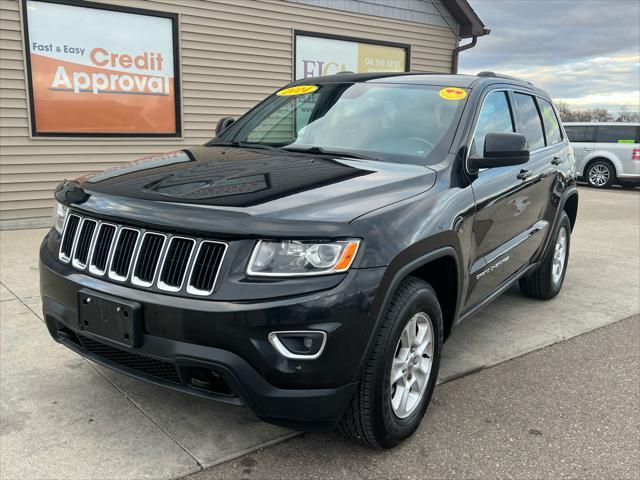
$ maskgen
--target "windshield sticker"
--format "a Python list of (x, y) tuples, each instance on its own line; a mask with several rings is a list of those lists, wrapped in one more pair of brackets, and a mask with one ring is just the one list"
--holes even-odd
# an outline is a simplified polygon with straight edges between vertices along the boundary
[(282, 96), (289, 96), (306, 94), (314, 92), (319, 88), (315, 85), (300, 85), (298, 86), (290, 87), (277, 92), (277, 95)]
[(630, 139), (619, 139), (617, 143), (622, 144), (632, 144), (637, 143), (634, 140)]
[(460, 100), (465, 98), (467, 94), (465, 90), (455, 87), (445, 87), (439, 91), (440, 97), (447, 100)]

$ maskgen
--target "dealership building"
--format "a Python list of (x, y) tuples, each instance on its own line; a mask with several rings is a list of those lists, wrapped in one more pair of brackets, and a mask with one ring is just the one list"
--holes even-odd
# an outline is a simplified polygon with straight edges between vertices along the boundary
[(120, 0), (87, 2), (78, 0), (1, 0), (0, 9), (0, 229), (42, 226), (51, 224), (52, 192), (60, 180), (112, 167), (143, 156), (204, 143), (213, 137), (218, 118), (241, 115), (275, 90), (295, 79), (341, 71), (388, 71), (456, 72), (458, 52), (475, 44), (476, 38), (489, 32), (465, 0)]

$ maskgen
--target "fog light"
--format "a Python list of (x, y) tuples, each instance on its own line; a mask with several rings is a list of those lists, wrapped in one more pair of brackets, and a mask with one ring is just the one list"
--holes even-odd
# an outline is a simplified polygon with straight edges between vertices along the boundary
[(280, 354), (289, 359), (304, 360), (310, 360), (318, 358), (323, 352), (326, 342), (327, 334), (323, 331), (305, 330), (307, 331), (281, 331), (271, 332), (268, 336), (269, 341)]

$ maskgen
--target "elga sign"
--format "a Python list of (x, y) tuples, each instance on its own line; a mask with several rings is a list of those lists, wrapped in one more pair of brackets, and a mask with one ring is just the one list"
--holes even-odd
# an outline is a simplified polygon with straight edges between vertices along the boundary
[(298, 80), (314, 76), (329, 75), (344, 71), (349, 71), (357, 73), (376, 72), (399, 72), (408, 71), (409, 61), (409, 46), (396, 44), (385, 43), (341, 37), (319, 36), (315, 34), (296, 32), (295, 37), (295, 72), (294, 79)]
[(26, 0), (24, 4), (25, 10), (27, 55), (31, 88), (32, 129), (34, 135), (178, 136), (180, 132), (179, 122), (178, 73), (176, 61), (177, 16), (170, 14), (97, 5), (93, 3)]

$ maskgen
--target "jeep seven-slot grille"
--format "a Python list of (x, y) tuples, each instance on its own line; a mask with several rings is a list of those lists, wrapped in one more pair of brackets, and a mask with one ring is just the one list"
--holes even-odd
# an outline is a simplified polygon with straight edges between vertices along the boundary
[(65, 229), (63, 233), (60, 251), (60, 259), (64, 261), (68, 262), (71, 257), (73, 246), (77, 231), (78, 226), (80, 222), (80, 217), (76, 215), (70, 215), (66, 222)]
[(188, 294), (202, 296), (209, 295), (213, 292), (227, 246), (225, 242), (172, 235), (104, 222), (71, 213), (66, 223), (62, 236), (59, 257), (62, 262), (69, 263), (78, 270), (87, 270), (91, 274), (120, 282), (129, 282), (135, 286), (156, 289), (175, 293), (184, 292)]
[(90, 265), (90, 271), (101, 275), (105, 273), (111, 245), (116, 233), (116, 226), (108, 224), (102, 223), (99, 228)]
[(181, 237), (173, 237), (169, 243), (163, 267), (161, 271), (159, 283), (159, 287), (169, 290), (180, 290), (186, 274), (187, 268), (195, 242), (193, 239)]
[(118, 280), (123, 281), (127, 278), (130, 266), (133, 260), (133, 255), (136, 245), (137, 240), (139, 235), (139, 231), (126, 227), (122, 227), (119, 232), (117, 239), (114, 253), (111, 261), (111, 265), (109, 273), (109, 277)]
[(200, 245), (195, 257), (191, 277), (191, 281), (187, 289), (191, 293), (201, 292), (203, 294), (211, 293), (213, 289), (218, 271), (213, 266), (219, 264), (224, 253), (225, 246), (219, 243), (213, 242), (203, 241)]
[(132, 282), (138, 285), (149, 286), (153, 283), (154, 277), (160, 258), (165, 240), (166, 236), (158, 234), (147, 232), (142, 240), (138, 256), (138, 260), (135, 267), (132, 278)]
[(86, 266), (90, 248), (97, 222), (86, 218), (81, 225), (76, 247), (73, 256), (73, 264), (82, 268)]
[(141, 373), (175, 383), (180, 383), (180, 378), (176, 367), (170, 363), (146, 357), (106, 345), (84, 336), (78, 334), (78, 339), (84, 348), (93, 354), (123, 366), (137, 371)]

